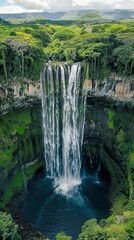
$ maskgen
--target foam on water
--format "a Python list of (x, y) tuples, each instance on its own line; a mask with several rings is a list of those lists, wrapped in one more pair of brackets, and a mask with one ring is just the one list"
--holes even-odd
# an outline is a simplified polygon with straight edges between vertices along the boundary
[(67, 196), (71, 196), (77, 188), (81, 183), (81, 181), (76, 179), (71, 179), (70, 181), (64, 178), (62, 178), (60, 179), (55, 182), (56, 192)]

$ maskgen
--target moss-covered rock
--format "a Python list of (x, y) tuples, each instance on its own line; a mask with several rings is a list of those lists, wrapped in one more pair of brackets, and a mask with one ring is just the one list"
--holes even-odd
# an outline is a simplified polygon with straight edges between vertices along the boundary
[(41, 120), (42, 122), (41, 111), (41, 107), (35, 107), (31, 108), (29, 107), (27, 108), (22, 108), (6, 114), (0, 116), (0, 143), (1, 141), (0, 148), (0, 178), (1, 184), (0, 188), (1, 194), (1, 206), (8, 203), (11, 199), (14, 193), (20, 189), (27, 180), (29, 178), (31, 178), (36, 170), (43, 165), (42, 159), (43, 157), (43, 144), (42, 127)]
[[(113, 202), (113, 212), (120, 214), (127, 209), (132, 209), (134, 204), (134, 114), (131, 108), (128, 107), (128, 104), (121, 104), (117, 102), (114, 105), (114, 102), (105, 101), (102, 97), (99, 103), (97, 98), (94, 97), (87, 100), (88, 104), (86, 114), (85, 135), (83, 151), (84, 151), (84, 155), (89, 162), (89, 166), (93, 161), (93, 164), (99, 163), (101, 161), (109, 172), (111, 176), (111, 190)], [(92, 123), (94, 123), (94, 128), (92, 127)]]

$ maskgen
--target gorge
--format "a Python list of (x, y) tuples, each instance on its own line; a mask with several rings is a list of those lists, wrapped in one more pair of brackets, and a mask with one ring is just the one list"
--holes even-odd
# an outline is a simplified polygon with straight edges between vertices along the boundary
[[(88, 25), (88, 23), (66, 26), (36, 23), (20, 25), (2, 26), (1, 31), (5, 37), (1, 43), (0, 54), (1, 58), (0, 65), (0, 188), (0, 214), (11, 213), (14, 220), (10, 221), (15, 227), (21, 237), (15, 236), (12, 240), (32, 240), (39, 239), (43, 240), (47, 238), (61, 240), (77, 239), (82, 240), (90, 239), (97, 240), (133, 240), (134, 212), (134, 101), (134, 81), (133, 72), (134, 68), (133, 53), (133, 23), (125, 22), (116, 23), (112, 22), (99, 24)], [(4, 231), (5, 227), (0, 227), (0, 234)], [(1, 226), (5, 220), (0, 216)], [(9, 227), (6, 233), (13, 227)], [(10, 240), (11, 232), (8, 232)]]
[[(46, 173), (41, 174), (37, 174), (33, 181), (29, 183), (22, 210), (22, 221), (31, 222), (35, 229), (40, 230), (47, 237), (54, 240), (56, 233), (63, 231), (70, 235), (75, 239), (77, 239), (82, 225), (83, 225), (86, 220), (93, 218), (101, 219), (108, 216), (110, 212), (110, 208), (111, 204), (110, 199), (110, 192), (107, 188), (111, 186), (99, 176), (99, 160), (95, 167), (92, 166), (89, 174), (86, 168), (82, 166), (82, 152), (84, 129), (86, 105), (87, 92), (84, 88), (85, 75), (86, 71), (79, 62), (71, 66), (67, 65), (58, 65), (53, 68), (49, 62), (45, 67), (41, 77), (43, 123), (44, 145), (44, 154)], [(101, 200), (98, 201), (98, 196)]]
[[(126, 158), (131, 158), (133, 151), (133, 102), (130, 101), (116, 100), (106, 93), (97, 95), (91, 88), (90, 80), (85, 80), (86, 68), (82, 65), (77, 64), (72, 67), (74, 79), (70, 73), (70, 66), (66, 65), (58, 65), (54, 67), (50, 65), (46, 65), (42, 78), (42, 92), (43, 90), (42, 106), (49, 114), (50, 119), (44, 121), (44, 115), (43, 120), (45, 133), (48, 134), (47, 138), (43, 137), (41, 111), (41, 99), (39, 95), (19, 96), (19, 98), (10, 100), (9, 105), (12, 109), (8, 112), (3, 112), (1, 119), (1, 133), (4, 140), (8, 130), (7, 141), (7, 152), (11, 152), (13, 155), (5, 155), (5, 159), (3, 162), (3, 173), (1, 170), (1, 192), (5, 188), (1, 203), (8, 205), (12, 197), (20, 188), (24, 182), (27, 189), (25, 197), (25, 204), (18, 205), (22, 212), (21, 215), (24, 222), (31, 222), (35, 228), (40, 230), (52, 239), (57, 232), (63, 230), (77, 239), (82, 224), (88, 219), (96, 217), (98, 219), (106, 217), (110, 214), (110, 196), (112, 197), (113, 211), (117, 214), (121, 214), (123, 209), (131, 208), (133, 200), (133, 173), (127, 164)], [(76, 165), (70, 167), (72, 171), (67, 174), (62, 165), (60, 169), (48, 162), (48, 172), (50, 177), (56, 178), (58, 183), (53, 186), (53, 181), (44, 179), (44, 173), (37, 174), (28, 184), (28, 179), (33, 177), (35, 171), (44, 165), (43, 155), (43, 138), (45, 146), (47, 146), (47, 157), (60, 152), (60, 154), (54, 157), (56, 160), (62, 157), (63, 152), (60, 148), (59, 144), (59, 139), (63, 138), (61, 142), (65, 140), (65, 126), (71, 126), (78, 127), (84, 131), (80, 138), (77, 142), (74, 134), (69, 134), (71, 145), (67, 144), (65, 147), (79, 149), (75, 155)], [(56, 219), (61, 219), (60, 212), (65, 216), (63, 227), (60, 221), (61, 228), (54, 228)], [(50, 221), (45, 220), (44, 214), (50, 218), (51, 214), (47, 209), (51, 209), (55, 214), (53, 217), (54, 224), (51, 230)], [(71, 76), (72, 90), (69, 90), (70, 98), (65, 96), (65, 86), (67, 92), (67, 81), (69, 81), (69, 75)], [(68, 183), (67, 176), (71, 178), (76, 177), (77, 183), (81, 180), (81, 185), (73, 186), (70, 178), (71, 187)], [(6, 165), (12, 157), (17, 160), (15, 165)], [(77, 160), (81, 161), (80, 152), (82, 153), (82, 162), (79, 163), (84, 172), (77, 168)], [(76, 111), (75, 106), (72, 110), (71, 98), (75, 104), (82, 107)], [(97, 203), (96, 196), (96, 191), (99, 192), (101, 201)], [(38, 216), (46, 201), (45, 197), (49, 199), (42, 213)], [(37, 215), (34, 206), (38, 206), (38, 200), (40, 200), (39, 211)], [(68, 117), (64, 103), (72, 112)], [(84, 108), (87, 89), (88, 91), (86, 112)], [(57, 93), (56, 87), (61, 84), (60, 88), (61, 94)], [(52, 124), (61, 124), (61, 131)], [(69, 198), (66, 197), (69, 188), (73, 187), (74, 191), (69, 191)], [(73, 124), (72, 118), (79, 123), (77, 126)], [(78, 89), (82, 84), (85, 89), (82, 96), (82, 88)], [(61, 102), (60, 111), (55, 106)], [(14, 137), (14, 143), (11, 143), (10, 138)], [(73, 81), (77, 81), (78, 90)], [(48, 97), (47, 105), (43, 101)], [(55, 153), (53, 150), (53, 144), (57, 150)], [(64, 119), (64, 124), (57, 120)], [(85, 111), (85, 125), (83, 129), (84, 117)], [(73, 117), (80, 116), (79, 121)], [(47, 190), (42, 197), (43, 189)], [(87, 207), (86, 211), (86, 217), (83, 211)], [(73, 233), (67, 228), (73, 228)], [(77, 174), (72, 176), (75, 169)], [(60, 203), (60, 206), (56, 205), (56, 201)], [(65, 218), (69, 223), (65, 225)], [(4, 145), (2, 145), (0, 150), (4, 149)], [(67, 184), (62, 180), (66, 178)], [(72, 221), (75, 213), (76, 219)], [(63, 83), (63, 79), (66, 83), (66, 87)], [(67, 213), (64, 209), (70, 209)], [(74, 111), (79, 114), (73, 115)], [(73, 131), (77, 133), (78, 128)], [(70, 149), (71, 159), (73, 157)], [(3, 122), (6, 127), (3, 129)], [(56, 142), (53, 140), (56, 135)], [(83, 138), (83, 145), (80, 144)], [(60, 201), (58, 196), (62, 196)], [(59, 178), (62, 184), (58, 182)], [(78, 217), (81, 213), (81, 219)], [(60, 184), (60, 188), (56, 187)], [(80, 219), (78, 224), (77, 219)], [(16, 120), (14, 121), (14, 114)], [(110, 182), (111, 186), (109, 190)], [(95, 207), (93, 203), (96, 203)], [(56, 209), (53, 209), (55, 205)], [(90, 209), (89, 213), (87, 209)]]

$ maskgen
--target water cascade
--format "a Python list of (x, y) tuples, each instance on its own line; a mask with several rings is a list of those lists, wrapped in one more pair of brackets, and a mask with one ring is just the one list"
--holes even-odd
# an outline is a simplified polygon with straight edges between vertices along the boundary
[(85, 175), (81, 177), (81, 165), (83, 166), (81, 158), (83, 139), (85, 116), (86, 97), (87, 93), (84, 89), (85, 73), (85, 67), (81, 64), (74, 64), (71, 68), (68, 64), (64, 64), (53, 66), (50, 64), (46, 64), (43, 73), (41, 74), (42, 96), (43, 129), (44, 135), (44, 154), (46, 170), (46, 176), (44, 176), (44, 172), (38, 172), (28, 184), (23, 206), (22, 217), (23, 221), (32, 224), (36, 230), (38, 230), (43, 233), (45, 237), (54, 240), (57, 233), (64, 231), (67, 235), (71, 235), (73, 240), (77, 239), (81, 228), (85, 221), (93, 218), (102, 219), (109, 215), (109, 210), (111, 206), (109, 199), (109, 185), (107, 186), (98, 176), (98, 170), (91, 168), (90, 175)]
[(66, 193), (75, 185), (80, 184), (81, 157), (81, 150), (83, 139), (84, 126), (85, 114), (86, 92), (83, 88), (84, 80), (83, 67), (79, 64), (74, 64), (71, 68), (67, 65), (59, 65), (55, 68), (47, 64), (45, 67), (41, 77), (42, 83), (42, 101), (43, 119), (44, 141), (44, 153), (46, 165), (46, 170), (49, 177), (53, 178), (55, 182), (59, 187), (59, 189)]

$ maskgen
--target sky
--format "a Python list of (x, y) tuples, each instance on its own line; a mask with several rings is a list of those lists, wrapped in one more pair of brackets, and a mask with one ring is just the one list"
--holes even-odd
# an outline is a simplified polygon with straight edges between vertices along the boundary
[(16, 13), (27, 12), (36, 11), (34, 12), (41, 11), (66, 11), (76, 9), (134, 9), (134, 0), (0, 0), (0, 13)]

